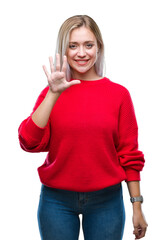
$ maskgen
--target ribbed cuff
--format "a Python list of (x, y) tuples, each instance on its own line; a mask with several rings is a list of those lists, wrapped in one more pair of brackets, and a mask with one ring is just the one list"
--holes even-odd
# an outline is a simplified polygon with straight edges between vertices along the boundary
[(131, 181), (140, 181), (141, 180), (140, 175), (140, 171), (139, 171), (132, 169), (127, 169), (125, 170), (126, 174), (126, 178), (127, 176), (126, 182)]

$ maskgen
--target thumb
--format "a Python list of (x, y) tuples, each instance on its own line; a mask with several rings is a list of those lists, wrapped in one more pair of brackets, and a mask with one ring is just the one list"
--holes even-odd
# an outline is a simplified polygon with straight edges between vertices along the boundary
[(70, 86), (78, 84), (82, 83), (81, 82), (80, 80), (73, 80), (69, 82)]
[(133, 233), (135, 236), (139, 236), (139, 232), (138, 227), (134, 227), (134, 229)]

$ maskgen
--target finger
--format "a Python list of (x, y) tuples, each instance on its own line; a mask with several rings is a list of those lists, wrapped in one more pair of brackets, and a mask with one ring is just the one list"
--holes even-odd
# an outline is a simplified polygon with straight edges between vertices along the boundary
[(145, 235), (145, 231), (146, 233), (145, 229), (143, 229), (139, 228), (138, 231), (138, 233), (134, 231), (134, 232), (136, 239), (139, 239), (144, 237)]
[(44, 71), (47, 78), (49, 79), (50, 75), (48, 71), (47, 70), (46, 66), (44, 65), (42, 66)]
[(139, 233), (140, 235), (139, 236), (140, 238), (144, 237), (146, 232), (146, 228), (142, 228), (140, 232)]
[(62, 70), (60, 70), (66, 74), (67, 66), (67, 57), (65, 56), (63, 57), (63, 61)]
[(136, 235), (139, 235), (138, 227), (134, 227), (134, 231), (132, 232)]
[(69, 85), (72, 86), (77, 84), (81, 84), (81, 81), (79, 80), (73, 80), (69, 82)]
[(51, 56), (49, 57), (50, 67), (51, 73), (55, 72), (55, 70), (53, 62), (53, 58)]
[(135, 235), (135, 239), (139, 239), (139, 233), (137, 229), (135, 227), (133, 233)]
[(56, 54), (56, 71), (60, 71), (60, 55), (58, 54)]

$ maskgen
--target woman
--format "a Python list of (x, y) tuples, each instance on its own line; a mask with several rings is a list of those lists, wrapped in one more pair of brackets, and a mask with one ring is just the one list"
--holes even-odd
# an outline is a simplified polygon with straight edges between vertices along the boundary
[(133, 217), (134, 233), (137, 240), (145, 236), (147, 225), (141, 209), (142, 197), (140, 193), (140, 172), (144, 165), (144, 154), (138, 150), (138, 141), (137, 124), (131, 98), (127, 89), (103, 76), (104, 45), (100, 31), (93, 19), (85, 15), (77, 15), (66, 20), (62, 25), (59, 31), (56, 54), (56, 62), (54, 66), (52, 57), (49, 58), (51, 73), (43, 66), (44, 71), (48, 80), (48, 85), (41, 93), (30, 116), (22, 122), (19, 128), (19, 138), (21, 147), (26, 151), (33, 152), (49, 151), (44, 164), (37, 169), (42, 185), (38, 211), (38, 220), (41, 239), (46, 240), (78, 240), (80, 225), (79, 214), (82, 214), (82, 224), (85, 240), (118, 240), (122, 239), (125, 221), (125, 214), (121, 182), (125, 179), (127, 183), (133, 207)]

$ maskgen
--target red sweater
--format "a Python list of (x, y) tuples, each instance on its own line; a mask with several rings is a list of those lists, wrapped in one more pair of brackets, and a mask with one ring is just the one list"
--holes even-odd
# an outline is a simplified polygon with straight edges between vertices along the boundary
[[(144, 156), (142, 152), (138, 150), (138, 129), (133, 104), (128, 90), (121, 85), (113, 82), (106, 77), (100, 80), (88, 81), (81, 80), (81, 84), (72, 86), (64, 91), (60, 96), (55, 104), (46, 127), (42, 128), (38, 127), (32, 120), (31, 115), (20, 124), (19, 131), (19, 139), (22, 149), (29, 152), (48, 152), (47, 156), (43, 165), (38, 168), (39, 177), (42, 183), (47, 186), (60, 189), (82, 192), (96, 191), (115, 184), (119, 183), (124, 180), (129, 181), (140, 180), (140, 172), (144, 165)], [(33, 113), (43, 100), (48, 90), (47, 86), (39, 96), (32, 113)]]

